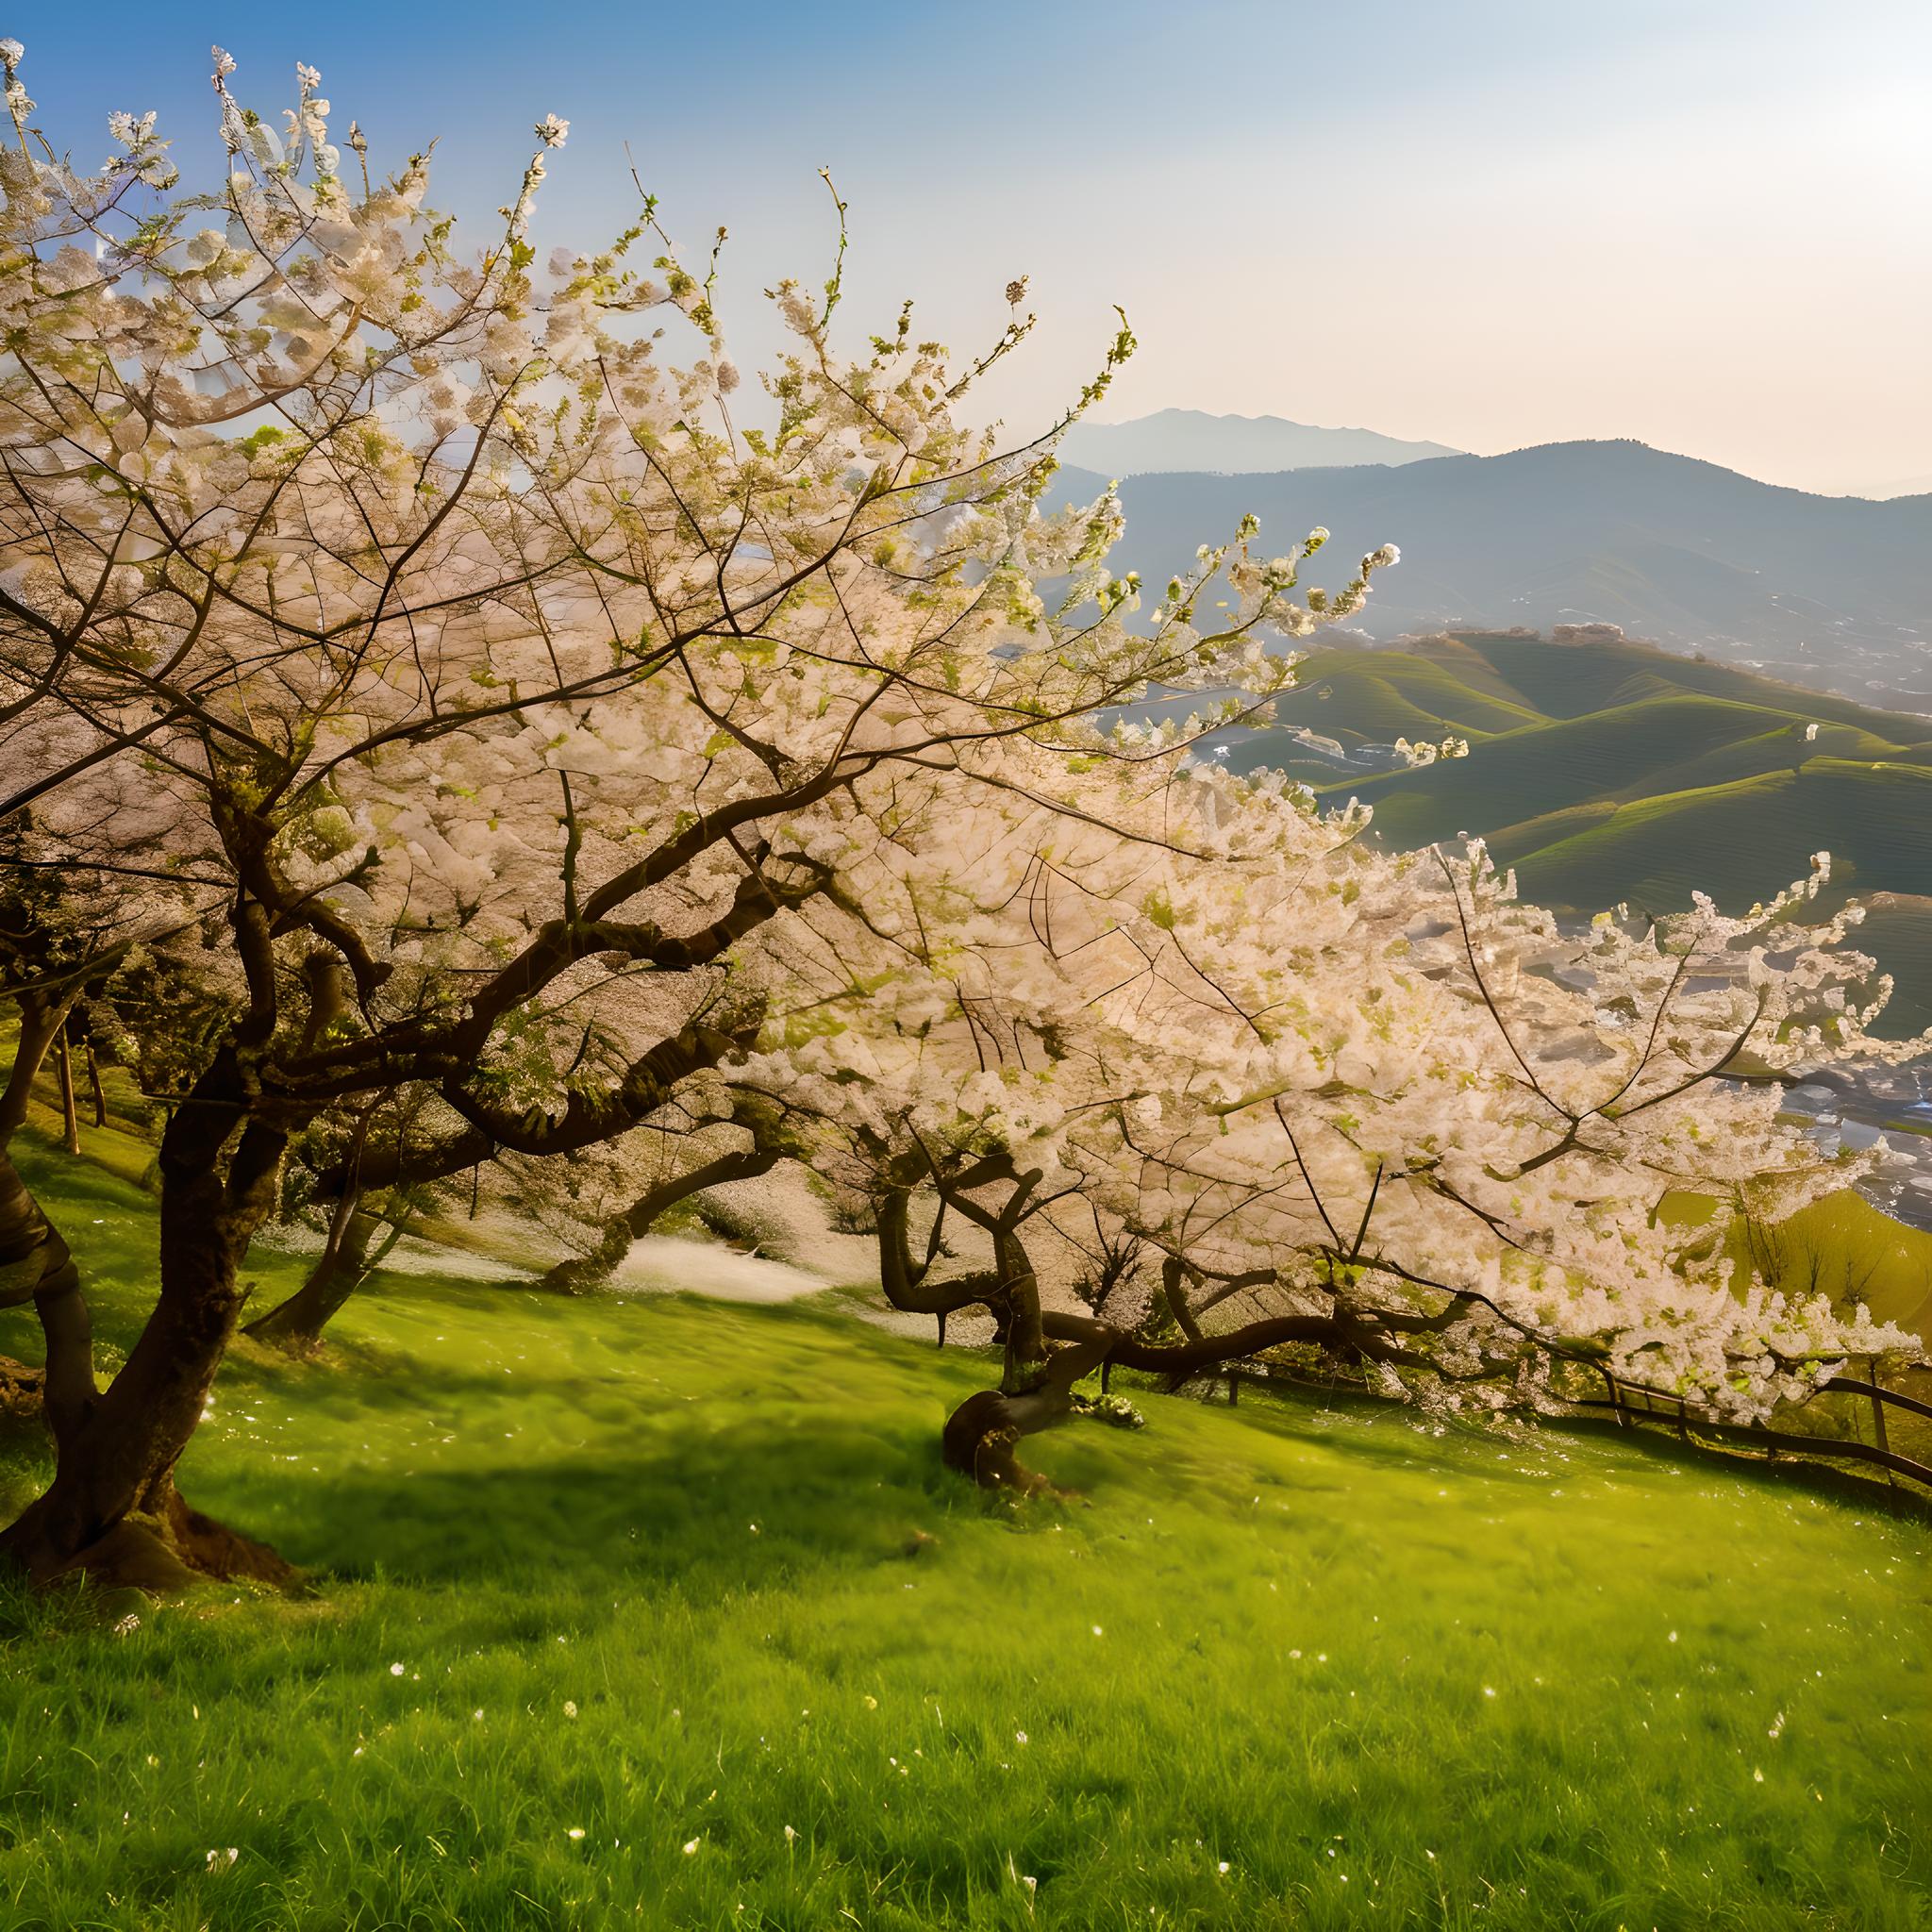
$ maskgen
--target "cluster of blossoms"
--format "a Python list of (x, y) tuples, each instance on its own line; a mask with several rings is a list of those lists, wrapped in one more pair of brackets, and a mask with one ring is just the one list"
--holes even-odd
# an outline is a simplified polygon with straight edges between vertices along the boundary
[(1394, 747), (1395, 752), (1411, 768), (1422, 768), (1439, 761), (1468, 758), (1470, 749), (1467, 740), (1450, 733), (1439, 741), (1424, 741), (1413, 743), (1406, 738), (1397, 738)]

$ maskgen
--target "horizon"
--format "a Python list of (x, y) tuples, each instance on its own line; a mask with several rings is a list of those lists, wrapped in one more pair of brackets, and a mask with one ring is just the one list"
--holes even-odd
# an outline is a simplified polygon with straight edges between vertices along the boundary
[[(1358, 426), (1486, 455), (1557, 441), (1630, 440), (1822, 495), (1869, 494), (1932, 475), (1932, 384), (1918, 379), (1932, 258), (1897, 243), (1932, 215), (1932, 125), (1918, 108), (1932, 70), (1932, 16), (1893, 0), (1674, 9), (1645, 2), (1609, 19), (1556, 16), (1500, 0), (1441, 17), (1408, 0), (1335, 17), (1220, 0), (1183, 24), (1153, 7), (994, 8), (970, 43), (945, 16), (911, 19), (870, 4), (810, 20), (762, 3), (702, 22), (663, 7), (577, 6), (531, 37), (500, 3), (396, 16), (354, 0), (309, 23), (262, 22), (228, 4), (156, 12), (117, 0), (80, 18), (24, 24), (25, 79), (51, 139), (90, 163), (106, 151), (101, 102), (158, 112), (190, 180), (212, 180), (221, 154), (206, 72), (211, 40), (234, 52), (240, 98), (273, 116), (288, 102), (297, 58), (320, 67), (340, 124), (360, 120), (381, 170), (436, 138), (433, 200), (469, 226), (513, 192), (535, 119), (553, 111), (573, 122), (569, 150), (553, 157), (534, 239), (595, 246), (635, 209), (626, 149), (685, 241), (728, 225), (723, 284), (740, 359), (758, 366), (773, 342), (759, 292), (782, 274), (820, 280), (837, 237), (821, 164), (852, 209), (846, 307), (853, 330), (882, 328), (910, 294), (922, 326), (965, 353), (1003, 326), (1007, 280), (1025, 274), (1037, 336), (985, 389), (987, 410), (1018, 427), (1046, 420), (1096, 367), (1122, 304), (1141, 345), (1107, 401), (1110, 421), (1177, 408)], [(1282, 75), (1286, 104), (1228, 114), (1214, 93), (1224, 54), (1245, 74)], [(1136, 69), (1100, 85), (1082, 67), (1109, 33), (1127, 35)], [(1139, 73), (1203, 75), (1164, 101)]]
[[(1415, 463), (1473, 458), (1485, 460), (1529, 454), (1540, 450), (1623, 443), (1674, 459), (1710, 465), (1773, 489), (1790, 489), (1837, 500), (1892, 502), (1912, 495), (1932, 494), (1932, 473), (1910, 480), (1918, 488), (1891, 490), (1881, 495), (1859, 490), (1811, 490), (1802, 485), (1783, 484), (1718, 463), (1695, 451), (1674, 449), (1632, 436), (1600, 435), (1542, 440), (1492, 450), (1442, 448), (1437, 456), (1413, 458), (1407, 464), (1306, 464), (1301, 468), (1409, 467)], [(1269, 413), (1216, 412), (1172, 405), (1133, 416), (1082, 416), (1079, 426), (1095, 430), (1130, 427), (1167, 416), (1191, 416), (1216, 423), (1273, 424), (1328, 434), (1380, 434), (1399, 441), (1424, 442), (1427, 439), (1405, 437), (1371, 424), (1310, 423)], [(1221, 475), (1274, 474), (1259, 469), (1243, 471), (1202, 471), (1197, 474)], [(1066, 458), (1074, 468), (1089, 466), (1076, 458)], [(1161, 474), (1151, 471), (1128, 474)]]

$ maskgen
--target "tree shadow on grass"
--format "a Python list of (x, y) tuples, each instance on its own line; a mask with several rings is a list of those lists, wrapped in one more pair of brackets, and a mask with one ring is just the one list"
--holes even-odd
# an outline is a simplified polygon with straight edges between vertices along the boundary
[(774, 1586), (805, 1572), (904, 1562), (916, 1535), (961, 1505), (977, 1512), (978, 1498), (941, 1465), (936, 1429), (900, 1435), (831, 1417), (792, 1425), (754, 1422), (668, 1436), (617, 1454), (603, 1446), (536, 1462), (389, 1474), (363, 1470), (299, 1480), (244, 1464), (193, 1483), (195, 1503), (271, 1539), (292, 1561), (345, 1579), (372, 1574), (429, 1584), (504, 1583), (521, 1574), (571, 1589), (648, 1590), (671, 1585), (694, 1604)]

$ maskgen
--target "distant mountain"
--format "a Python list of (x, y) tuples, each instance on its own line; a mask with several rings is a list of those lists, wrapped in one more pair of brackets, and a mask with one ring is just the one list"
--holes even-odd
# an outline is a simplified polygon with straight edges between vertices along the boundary
[(1403, 441), (1366, 429), (1318, 427), (1275, 417), (1217, 416), (1195, 410), (1171, 409), (1116, 425), (1078, 423), (1066, 437), (1061, 452), (1067, 461), (1114, 476), (1177, 471), (1243, 475), (1327, 467), (1372, 465), (1396, 466), (1459, 453), (1437, 442)]
[[(1190, 562), (1198, 543), (1222, 540), (1248, 509), (1261, 518), (1263, 551), (1283, 550), (1315, 524), (1333, 529), (1333, 544), (1305, 574), (1307, 582), (1337, 587), (1364, 552), (1389, 541), (1401, 546), (1401, 565), (1380, 575), (1360, 625), (1374, 638), (1463, 626), (1500, 628), (1602, 622), (1802, 685), (1843, 691), (1890, 708), (1932, 712), (1932, 495), (1884, 501), (1824, 497), (1760, 483), (1707, 462), (1663, 453), (1631, 441), (1549, 444), (1496, 457), (1454, 456), (1387, 467), (1336, 467), (1236, 476), (1172, 474), (1129, 475), (1121, 488), (1128, 526), (1119, 561), (1157, 584)], [(1091, 498), (1118, 471), (1066, 468), (1055, 486), (1064, 498)]]
[(1865, 481), (1846, 490), (1844, 493), (1877, 500), (1889, 500), (1906, 496), (1932, 493), (1932, 473), (1877, 482)]

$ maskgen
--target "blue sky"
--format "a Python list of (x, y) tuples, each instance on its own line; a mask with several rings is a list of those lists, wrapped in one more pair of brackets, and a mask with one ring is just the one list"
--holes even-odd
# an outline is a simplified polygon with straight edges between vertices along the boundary
[(625, 143), (688, 246), (729, 225), (724, 288), (741, 361), (769, 343), (758, 291), (781, 274), (822, 275), (832, 233), (818, 166), (829, 163), (853, 211), (853, 321), (882, 324), (910, 293), (926, 330), (964, 350), (999, 326), (1007, 280), (1029, 273), (1041, 332), (991, 400), (1013, 427), (1036, 425), (1090, 370), (1123, 303), (1144, 345), (1105, 414), (1178, 406), (1365, 425), (1486, 451), (1575, 436), (1633, 435), (1781, 482), (1837, 491), (1932, 474), (1932, 8), (1916, 0), (1548, 0), (1534, 4), (1017, 4), (673, 7), (647, 0), (550, 8), (338, 3), (320, 8), (113, 1), (11, 22), (48, 134), (97, 161), (109, 108), (158, 109), (192, 178), (218, 170), (207, 47), (218, 40), (239, 58), (238, 95), (268, 113), (287, 104), (297, 58), (321, 68), (339, 128), (358, 118), (384, 162), (437, 137), (436, 203), (478, 219), (512, 192), (538, 115), (569, 116), (574, 135), (552, 167), (539, 241), (593, 243), (633, 207)]

